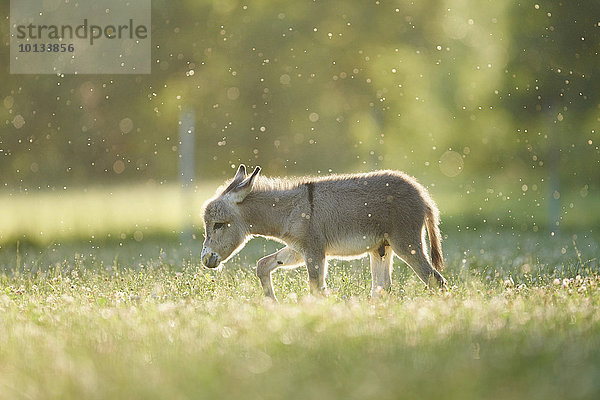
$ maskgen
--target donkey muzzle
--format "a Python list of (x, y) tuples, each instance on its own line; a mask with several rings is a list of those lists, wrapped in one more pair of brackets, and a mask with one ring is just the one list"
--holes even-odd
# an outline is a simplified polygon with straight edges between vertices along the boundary
[(210, 249), (204, 248), (202, 252), (202, 262), (206, 268), (215, 268), (219, 265), (221, 260), (220, 259), (219, 255), (211, 251)]
[(209, 268), (216, 268), (220, 263), (220, 261), (219, 256), (213, 253), (207, 258), (208, 259), (203, 260), (205, 266)]

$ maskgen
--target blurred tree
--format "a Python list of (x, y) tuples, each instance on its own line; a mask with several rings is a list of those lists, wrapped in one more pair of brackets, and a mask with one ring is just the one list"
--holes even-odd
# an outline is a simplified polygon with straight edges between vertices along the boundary
[(510, 111), (518, 127), (514, 157), (539, 172), (546, 178), (549, 204), (549, 223), (559, 223), (559, 201), (561, 187), (579, 190), (587, 185), (598, 182), (600, 161), (597, 147), (592, 146), (598, 126), (598, 109), (600, 105), (600, 61), (598, 55), (600, 39), (600, 3), (592, 1), (576, 1), (572, 2), (550, 1), (540, 2), (529, 1), (515, 5), (508, 15), (514, 31), (504, 87), (502, 91), (500, 105)]
[[(82, 75), (51, 76), (8, 75), (8, 46), (0, 47), (0, 59), (3, 64), (0, 115), (4, 122), (0, 130), (0, 181), (6, 188), (29, 188), (131, 181), (177, 181), (178, 123), (183, 107), (191, 107), (196, 113), (196, 167), (203, 177), (231, 175), (231, 163), (262, 164), (269, 174), (311, 173), (388, 168), (402, 169), (435, 182), (448, 180), (437, 165), (448, 151), (464, 160), (464, 172), (452, 182), (470, 182), (493, 175), (496, 181), (521, 179), (540, 180), (552, 170), (561, 171), (563, 182), (576, 188), (599, 181), (600, 174), (597, 132), (600, 82), (597, 78), (600, 5), (593, 1), (559, 2), (432, 1), (409, 2), (257, 1), (246, 4), (233, 0), (152, 1), (153, 74), (136, 76)], [(5, 45), (10, 41), (6, 23), (0, 29)], [(7, 16), (9, 2), (2, 2), (0, 8)]]

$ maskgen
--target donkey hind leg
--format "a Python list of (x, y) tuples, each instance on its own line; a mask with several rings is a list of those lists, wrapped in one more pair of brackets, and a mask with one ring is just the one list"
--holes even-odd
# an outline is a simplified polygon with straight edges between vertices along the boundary
[(304, 257), (305, 263), (308, 271), (310, 290), (311, 294), (324, 294), (327, 289), (325, 278), (327, 273), (327, 264), (324, 252), (319, 252), (315, 251), (306, 253)]
[(415, 235), (417, 239), (408, 241), (409, 244), (402, 244), (402, 242), (390, 241), (393, 250), (401, 259), (407, 263), (424, 283), (430, 288), (446, 289), (447, 285), (446, 281), (440, 273), (434, 269), (428, 257), (424, 248), (425, 241), (423, 237), (418, 240), (420, 236)]
[(379, 249), (374, 252), (369, 253), (372, 278), (372, 284), (371, 297), (373, 298), (378, 296), (385, 292), (389, 293), (391, 288), (391, 278), (393, 254), (391, 247), (382, 245)]
[(280, 267), (290, 267), (298, 265), (302, 263), (302, 258), (300, 254), (288, 247), (284, 247), (278, 251), (262, 258), (257, 263), (257, 268), (256, 273), (260, 281), (266, 296), (276, 300), (275, 294), (273, 288), (271, 275), (273, 271)]

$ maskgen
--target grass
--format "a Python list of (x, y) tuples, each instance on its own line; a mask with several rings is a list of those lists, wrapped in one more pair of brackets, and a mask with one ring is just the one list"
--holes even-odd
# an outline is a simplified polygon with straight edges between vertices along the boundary
[(309, 297), (306, 272), (301, 269), (276, 272), (274, 281), (280, 304), (265, 301), (251, 267), (258, 258), (278, 245), (255, 239), (221, 271), (208, 271), (199, 266), (199, 241), (184, 244), (148, 238), (112, 243), (81, 242), (40, 248), (28, 245), (4, 247), (0, 255), (0, 399), (216, 399), (305, 399), (309, 398), (360, 399), (437, 398), (464, 399), (592, 399), (600, 397), (600, 276), (598, 270), (599, 238), (591, 234), (553, 236), (530, 232), (448, 232), (445, 247), (448, 267), (445, 274), (453, 289), (445, 294), (430, 293), (401, 262), (395, 262), (393, 291), (382, 300), (369, 300), (370, 281), (367, 260), (332, 262), (328, 281), (333, 293), (326, 299)]
[(176, 184), (162, 185), (150, 184), (102, 186), (86, 188), (16, 193), (5, 192), (0, 194), (0, 245), (18, 240), (24, 240), (46, 246), (51, 243), (78, 240), (123, 240), (130, 238), (140, 241), (144, 236), (160, 234), (172, 235), (184, 229), (186, 225), (201, 226), (200, 210), (204, 201), (213, 195), (218, 183), (214, 182), (203, 184), (185, 192)]

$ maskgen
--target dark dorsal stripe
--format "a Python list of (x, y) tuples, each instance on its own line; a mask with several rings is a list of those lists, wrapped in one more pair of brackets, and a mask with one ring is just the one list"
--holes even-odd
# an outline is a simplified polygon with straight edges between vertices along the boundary
[(311, 215), (312, 216), (314, 205), (313, 201), (314, 199), (314, 183), (310, 182), (305, 184), (305, 185), (307, 188), (308, 199), (310, 207), (310, 211)]

